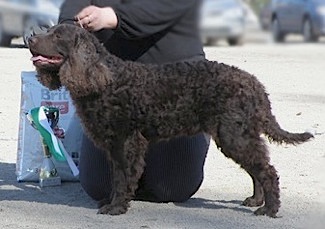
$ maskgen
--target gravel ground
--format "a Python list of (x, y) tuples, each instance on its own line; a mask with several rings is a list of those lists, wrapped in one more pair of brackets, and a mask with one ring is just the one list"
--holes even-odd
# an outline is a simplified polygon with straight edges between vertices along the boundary
[(279, 172), (282, 204), (279, 214), (280, 218), (272, 219), (264, 216), (256, 217), (252, 213), (255, 209), (240, 206), (241, 200), (252, 194), (252, 184), (249, 176), (230, 160), (225, 158), (212, 143), (208, 155), (205, 167), (205, 179), (199, 191), (188, 202), (161, 204), (135, 201), (131, 202), (131, 208), (125, 215), (117, 216), (97, 215), (96, 203), (86, 195), (78, 183), (65, 183), (61, 186), (41, 189), (37, 183), (17, 183), (15, 174), (20, 96), (20, 72), (34, 70), (29, 59), (30, 55), (28, 50), (17, 45), (0, 49), (0, 76), (3, 80), (0, 86), (0, 228), (38, 228), (153, 228), (206, 228), (249, 228), (253, 229), (268, 228), (282, 228), (321, 229), (325, 222), (325, 153), (324, 149), (325, 139), (325, 103), (325, 49), (324, 42), (317, 44), (303, 44), (297, 40), (285, 45), (261, 44), (247, 44), (241, 47), (209, 47), (205, 49), (208, 59), (234, 65), (254, 74), (264, 83), (270, 95), (273, 111), (282, 127), (291, 131), (303, 131), (309, 128), (318, 134), (313, 141), (297, 146), (287, 146), (269, 145), (272, 162)]

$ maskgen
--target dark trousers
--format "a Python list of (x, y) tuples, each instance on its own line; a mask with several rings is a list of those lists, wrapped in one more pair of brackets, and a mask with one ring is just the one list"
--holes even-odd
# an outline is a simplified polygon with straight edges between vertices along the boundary
[[(145, 159), (146, 165), (143, 175), (139, 182), (139, 187), (136, 193), (135, 199), (145, 200), (159, 202), (182, 202), (188, 200), (199, 188), (203, 180), (203, 168), (210, 141), (209, 137), (203, 134), (199, 134), (192, 137), (182, 137), (150, 145)], [(100, 200), (104, 198), (109, 198), (112, 190), (112, 175), (110, 172), (110, 166), (103, 153), (84, 135), (83, 140), (79, 166), (80, 172), (80, 183), (89, 196), (96, 200)]]

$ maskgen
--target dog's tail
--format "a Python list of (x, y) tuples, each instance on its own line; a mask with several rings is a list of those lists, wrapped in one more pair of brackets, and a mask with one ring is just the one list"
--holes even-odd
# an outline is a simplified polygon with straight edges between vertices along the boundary
[(295, 145), (298, 144), (305, 142), (314, 137), (312, 133), (308, 132), (300, 133), (292, 133), (282, 129), (274, 116), (273, 116), (270, 111), (269, 115), (268, 120), (263, 126), (264, 128), (264, 132), (268, 138), (270, 142), (276, 142), (280, 144), (284, 143), (291, 144)]

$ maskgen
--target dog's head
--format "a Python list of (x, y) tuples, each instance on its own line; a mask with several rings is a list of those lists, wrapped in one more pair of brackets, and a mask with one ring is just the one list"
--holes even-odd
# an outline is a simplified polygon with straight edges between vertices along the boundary
[[(98, 49), (99, 43), (97, 39), (86, 30), (75, 25), (67, 24), (60, 24), (49, 29), (47, 33), (33, 36), (29, 40), (29, 49), (32, 55), (31, 61), (32, 60), (38, 74), (39, 81), (45, 86), (53, 90), (61, 87), (62, 80), (59, 75), (71, 75), (80, 73), (84, 71), (96, 61), (93, 53), (98, 53)], [(78, 66), (78, 72), (73, 72), (76, 70), (72, 70), (73, 66)]]

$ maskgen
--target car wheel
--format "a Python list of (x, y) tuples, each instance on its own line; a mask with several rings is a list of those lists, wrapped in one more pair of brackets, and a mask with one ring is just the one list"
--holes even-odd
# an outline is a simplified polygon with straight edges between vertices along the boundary
[(243, 37), (241, 36), (237, 37), (229, 38), (227, 40), (229, 45), (232, 46), (243, 45)]
[(274, 18), (272, 22), (272, 30), (273, 40), (276, 42), (283, 42), (285, 37), (285, 35), (281, 30), (278, 19), (276, 18)]
[(0, 46), (3, 47), (9, 47), (11, 43), (12, 38), (9, 34), (8, 36), (3, 29), (2, 23), (1, 21), (1, 17), (0, 19)]
[(317, 39), (319, 38), (315, 35), (313, 33), (312, 25), (310, 20), (308, 19), (306, 19), (303, 24), (303, 28), (302, 31), (305, 43), (306, 42), (311, 42), (319, 40)]
[(205, 45), (209, 46), (213, 46), (216, 45), (217, 41), (217, 39), (215, 38), (210, 37), (206, 39), (205, 44)]

